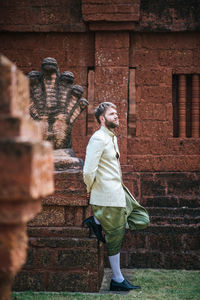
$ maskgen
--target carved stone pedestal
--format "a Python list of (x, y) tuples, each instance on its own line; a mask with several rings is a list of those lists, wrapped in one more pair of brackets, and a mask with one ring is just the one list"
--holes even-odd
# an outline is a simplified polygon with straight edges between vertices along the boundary
[(90, 236), (90, 231), (82, 226), (82, 221), (91, 214), (90, 208), (86, 199), (86, 190), (83, 182), (81, 170), (72, 170), (59, 171), (57, 169), (54, 173), (55, 181), (55, 193), (52, 195), (43, 199), (43, 207), (42, 211), (34, 220), (30, 222), (28, 227), (29, 241), (28, 259), (23, 269), (18, 275), (15, 282), (14, 291), (20, 291), (30, 289), (36, 291), (61, 291), (84, 292), (98, 292), (100, 288), (103, 276), (104, 268), (104, 245), (96, 240), (96, 238)]

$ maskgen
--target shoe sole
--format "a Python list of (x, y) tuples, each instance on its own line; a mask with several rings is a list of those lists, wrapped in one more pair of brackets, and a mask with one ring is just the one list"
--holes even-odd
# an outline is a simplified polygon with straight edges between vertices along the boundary
[(132, 290), (130, 289), (110, 289), (110, 291), (121, 291), (128, 292)]
[(117, 288), (113, 288), (115, 289), (110, 289), (110, 291), (129, 291), (134, 290), (138, 290), (141, 288), (133, 288), (127, 289)]

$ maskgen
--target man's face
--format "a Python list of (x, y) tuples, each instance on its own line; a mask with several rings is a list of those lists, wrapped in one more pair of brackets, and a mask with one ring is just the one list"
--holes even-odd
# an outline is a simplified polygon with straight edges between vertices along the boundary
[(105, 113), (104, 118), (105, 123), (104, 123), (107, 128), (109, 129), (113, 129), (119, 126), (119, 120), (118, 115), (116, 109), (112, 107), (108, 107), (108, 108)]

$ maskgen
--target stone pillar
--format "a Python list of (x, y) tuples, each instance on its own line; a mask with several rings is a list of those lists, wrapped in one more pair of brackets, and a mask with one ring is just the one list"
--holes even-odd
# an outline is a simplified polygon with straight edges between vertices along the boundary
[(199, 94), (199, 76), (198, 74), (194, 74), (192, 77), (192, 137), (197, 138), (199, 137), (199, 125), (200, 115), (199, 117), (200, 112), (199, 110), (200, 106), (199, 101), (200, 103)]
[(1, 192), (0, 197), (0, 300), (6, 300), (10, 298), (10, 291), (13, 279), (26, 260), (27, 240), (26, 227), (26, 223), (34, 217), (41, 209), (40, 198), (48, 195), (53, 192), (54, 188), (53, 181), (53, 162), (52, 147), (50, 143), (42, 141), (40, 130), (37, 124), (30, 119), (28, 110), (29, 102), (29, 81), (25, 75), (16, 68), (17, 67), (4, 57), (0, 55), (0, 157), (0, 188)]
[(110, 101), (117, 105), (120, 122), (120, 127), (117, 132), (119, 146), (121, 155), (120, 160), (121, 164), (126, 164), (127, 154), (127, 130), (128, 90), (129, 68), (128, 69), (129, 61), (129, 36), (128, 32), (96, 32), (95, 49), (95, 98), (98, 103), (105, 101)]
[(184, 75), (180, 75), (179, 78), (179, 136), (182, 137), (186, 137), (186, 76)]

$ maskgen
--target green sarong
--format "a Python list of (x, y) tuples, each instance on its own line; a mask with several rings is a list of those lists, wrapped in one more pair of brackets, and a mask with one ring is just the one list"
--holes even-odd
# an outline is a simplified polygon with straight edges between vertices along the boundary
[(105, 233), (106, 246), (108, 255), (112, 256), (120, 252), (121, 246), (125, 231), (126, 223), (128, 223), (130, 230), (143, 229), (147, 227), (149, 223), (149, 216), (145, 208), (143, 207), (124, 189), (125, 193), (126, 201), (126, 207), (108, 207), (104, 206), (92, 205), (92, 208), (95, 216), (99, 221)]

